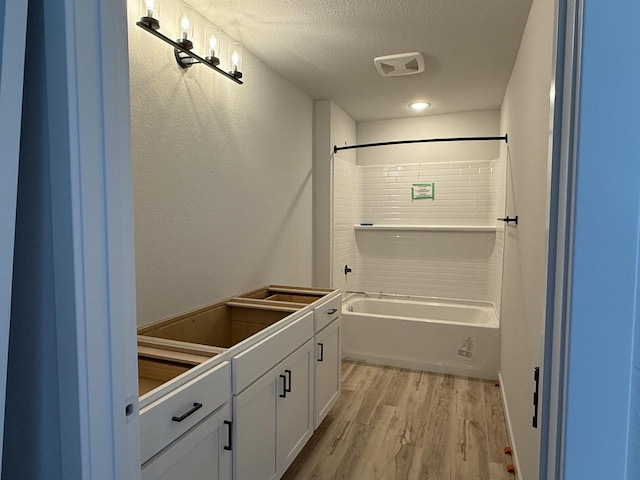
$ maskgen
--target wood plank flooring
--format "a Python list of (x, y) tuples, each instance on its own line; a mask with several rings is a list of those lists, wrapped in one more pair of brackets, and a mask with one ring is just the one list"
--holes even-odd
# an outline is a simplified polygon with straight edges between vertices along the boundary
[(508, 440), (499, 388), (495, 387), (493, 381), (488, 381), (346, 361), (342, 363), (343, 385), (341, 397), (284, 476), (282, 480), (338, 479), (359, 480), (513, 480), (514, 476), (506, 472), (506, 465), (512, 462), (512, 458), (503, 452)]

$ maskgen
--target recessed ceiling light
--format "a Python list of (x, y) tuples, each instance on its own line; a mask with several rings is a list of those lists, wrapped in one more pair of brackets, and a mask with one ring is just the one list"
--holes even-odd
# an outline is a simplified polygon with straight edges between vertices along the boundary
[(429, 107), (430, 105), (430, 103), (424, 102), (415, 102), (410, 104), (409, 103), (409, 107), (414, 110), (416, 111), (420, 111), (425, 109)]

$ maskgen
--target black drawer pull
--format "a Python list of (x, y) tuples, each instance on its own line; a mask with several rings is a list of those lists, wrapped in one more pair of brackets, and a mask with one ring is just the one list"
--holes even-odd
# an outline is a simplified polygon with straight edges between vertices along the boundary
[(201, 408), (203, 407), (203, 404), (195, 402), (194, 401), (192, 409), (191, 407), (191, 409), (180, 416), (174, 416), (172, 417), (172, 421), (179, 422), (181, 422)]
[(332, 315), (336, 313), (337, 311), (337, 309), (336, 308), (332, 308), (327, 311), (327, 315)]
[(228, 445), (223, 446), (224, 450), (232, 451), (232, 421), (226, 420), (225, 419), (224, 424), (228, 425)]
[(282, 393), (278, 395), (282, 398), (286, 398), (286, 394), (288, 390), (287, 391), (286, 384), (286, 380), (287, 380), (285, 375), (279, 375), (280, 378), (283, 379), (283, 393)]
[(292, 371), (290, 370), (285, 370), (285, 372), (288, 376), (289, 386), (287, 390), (286, 385), (286, 381), (285, 384), (285, 390), (290, 393), (292, 390), (291, 391), (292, 385)]
[(324, 354), (324, 347), (323, 343), (318, 342), (318, 344), (320, 348), (320, 357), (318, 360), (319, 362), (323, 362)]

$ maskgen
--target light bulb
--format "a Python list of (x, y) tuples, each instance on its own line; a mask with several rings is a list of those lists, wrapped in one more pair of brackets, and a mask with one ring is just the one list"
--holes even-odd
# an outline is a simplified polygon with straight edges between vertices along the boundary
[(425, 109), (429, 107), (430, 105), (430, 103), (424, 102), (414, 102), (409, 105), (409, 107), (416, 111), (420, 111)]
[(240, 79), (243, 75), (241, 71), (242, 69), (242, 47), (238, 42), (230, 44), (227, 50), (229, 52), (228, 56), (228, 60), (229, 72), (235, 79)]
[(190, 26), (190, 21), (188, 16), (186, 13), (182, 15), (181, 20), (182, 39), (185, 40), (187, 39)]
[(236, 71), (237, 71), (240, 58), (238, 51), (235, 48), (232, 52), (231, 57), (231, 61), (233, 70)]
[(215, 35), (211, 34), (209, 38), (209, 55), (210, 57), (214, 57), (217, 46), (217, 39)]
[(145, 0), (145, 2), (147, 13), (147, 17), (149, 17), (153, 18), (154, 16), (155, 4), (155, 0)]

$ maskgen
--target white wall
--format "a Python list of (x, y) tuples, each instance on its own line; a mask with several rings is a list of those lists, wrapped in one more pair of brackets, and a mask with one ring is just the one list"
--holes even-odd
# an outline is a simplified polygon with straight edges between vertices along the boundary
[[(134, 25), (139, 14), (137, 0), (129, 0), (129, 33), (131, 84), (132, 146), (134, 173), (137, 294), (138, 321), (141, 325), (205, 305), (234, 294), (269, 283), (309, 285), (311, 281), (312, 235), (312, 138), (313, 104), (311, 99), (245, 50), (243, 65), (245, 85), (239, 86), (201, 65), (184, 71), (176, 65), (171, 48)], [(168, 0), (162, 4), (161, 29), (175, 37), (175, 2)], [(197, 52), (201, 45), (203, 18), (196, 17), (194, 41)]]
[(506, 227), (502, 308), (501, 377), (518, 469), (522, 480), (538, 479), (539, 465), (540, 431), (532, 427), (533, 408), (532, 403), (534, 367), (541, 365), (543, 331), (545, 314), (549, 200), (550, 91), (552, 75), (555, 5), (554, 0), (534, 0), (502, 108), (501, 130), (509, 133), (509, 151), (503, 150), (503, 156), (510, 154), (507, 188), (507, 213), (520, 216), (518, 227)]
[[(503, 134), (500, 129), (500, 114), (498, 110), (489, 110), (437, 115), (418, 116), (410, 118), (359, 122), (357, 126), (358, 143), (360, 144), (400, 140), (438, 138), (473, 136), (498, 136)], [(359, 165), (372, 165), (396, 163), (412, 163), (487, 160), (499, 158), (499, 142), (472, 142), (438, 143), (376, 147), (358, 150), (357, 159)]]
[[(313, 193), (313, 282), (316, 287), (331, 287), (333, 279), (332, 274), (331, 262), (333, 235), (333, 222), (332, 218), (333, 210), (333, 170), (334, 166), (333, 149), (334, 145), (350, 145), (356, 143), (356, 122), (332, 101), (328, 100), (315, 101), (314, 120), (314, 153), (313, 162), (314, 166)], [(340, 152), (340, 159), (355, 164), (356, 154), (354, 150)]]

